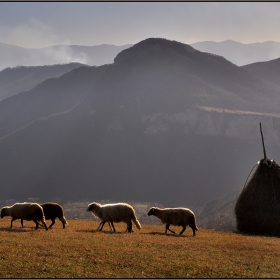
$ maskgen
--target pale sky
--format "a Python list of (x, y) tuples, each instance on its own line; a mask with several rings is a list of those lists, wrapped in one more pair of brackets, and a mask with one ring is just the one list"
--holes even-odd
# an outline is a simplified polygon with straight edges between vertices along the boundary
[(246, 44), (258, 42), (273, 41), (280, 42), (280, 2), (144, 2), (0, 2), (0, 43), (11, 44), (28, 48), (38, 48), (61, 44), (72, 45), (85, 45), (90, 46), (104, 44), (122, 45), (127, 44), (134, 44), (151, 37), (159, 37), (177, 41), (188, 44), (204, 41), (214, 41), (219, 42), (230, 39)]

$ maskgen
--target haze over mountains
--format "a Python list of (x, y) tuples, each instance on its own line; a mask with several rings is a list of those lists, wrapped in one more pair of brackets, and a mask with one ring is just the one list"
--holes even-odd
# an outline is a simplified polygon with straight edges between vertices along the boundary
[[(25, 66), (37, 66), (57, 64), (64, 64), (72, 62), (76, 62), (93, 66), (99, 66), (104, 64), (113, 63), (114, 59), (119, 52), (132, 46), (132, 44), (118, 46), (105, 44), (94, 46), (60, 45), (37, 49), (31, 49), (0, 43), (0, 70), (8, 67)], [(227, 41), (219, 42), (207, 41), (194, 43), (189, 45), (200, 51), (206, 52), (222, 56), (236, 65), (241, 66), (257, 62), (262, 62), (272, 60), (280, 57), (280, 42), (269, 41), (261, 43), (242, 44), (242, 43), (231, 40), (225, 40)]]
[(198, 42), (190, 45), (196, 49), (201, 51), (219, 55), (224, 57), (228, 60), (239, 66), (241, 66), (257, 62), (262, 62), (272, 60), (280, 57), (280, 42), (269, 41), (261, 43), (256, 43), (244, 44), (231, 40), (225, 40), (227, 41), (218, 42), (210, 41)]
[(43, 48), (31, 49), (0, 43), (0, 70), (8, 67), (25, 66), (37, 66), (57, 64), (64, 64), (74, 62), (90, 65), (98, 66), (103, 64), (112, 63), (115, 56), (122, 50), (127, 48), (132, 45), (128, 45), (118, 46), (105, 44), (96, 46), (58, 45), (50, 47)]
[[(242, 187), (251, 168), (263, 156), (258, 123), (262, 122), (268, 157), (279, 158), (280, 117), (279, 100), (280, 87), (277, 81), (277, 71), (274, 77), (265, 71), (267, 63), (259, 64), (258, 71), (253, 67), (239, 67), (220, 56), (201, 52), (188, 45), (173, 41), (152, 38), (140, 42), (116, 55), (114, 63), (100, 66), (80, 66), (59, 77), (48, 79), (30, 90), (10, 97), (0, 102), (0, 165), (2, 170), (0, 195), (2, 199), (13, 198), (39, 197), (46, 200), (58, 197), (71, 200), (86, 199), (94, 200), (105, 199), (120, 201), (155, 201), (170, 206), (202, 207), (209, 200), (226, 194), (234, 189)], [(274, 63), (279, 65), (279, 61), (275, 59)]]

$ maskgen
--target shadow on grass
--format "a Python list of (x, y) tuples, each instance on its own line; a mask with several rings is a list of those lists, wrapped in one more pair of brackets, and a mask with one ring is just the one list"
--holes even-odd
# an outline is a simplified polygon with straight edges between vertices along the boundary
[(126, 232), (120, 232), (106, 231), (92, 230), (86, 229), (88, 230), (75, 230), (78, 232), (88, 232), (95, 233), (110, 234), (122, 234)]
[(11, 232), (18, 232), (22, 233), (27, 232), (35, 231), (35, 228), (31, 229), (33, 228), (28, 229), (24, 228), (0, 228), (0, 231)]
[(237, 235), (243, 236), (254, 237), (269, 237), (280, 238), (280, 236), (275, 234), (276, 235), (270, 234), (272, 235), (266, 234), (258, 233), (260, 234), (255, 233), (243, 232), (235, 230), (232, 230), (231, 232)]
[(174, 233), (176, 234), (170, 233), (166, 233), (154, 232), (151, 232), (147, 233), (139, 233), (142, 234), (147, 235), (145, 234), (152, 235), (158, 235), (167, 236), (179, 238), (194, 237), (191, 235), (192, 236), (186, 235), (182, 235), (178, 234)]

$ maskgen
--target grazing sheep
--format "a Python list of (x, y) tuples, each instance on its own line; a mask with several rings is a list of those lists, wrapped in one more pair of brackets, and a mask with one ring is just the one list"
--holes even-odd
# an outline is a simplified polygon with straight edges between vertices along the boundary
[[(57, 203), (51, 202), (47, 202), (39, 205), (43, 206), (42, 207), (44, 212), (45, 218), (45, 220), (52, 220), (52, 222), (50, 226), (48, 228), (50, 229), (55, 223), (55, 219), (58, 218), (61, 222), (64, 229), (65, 227), (65, 225), (68, 224), (64, 216), (64, 212), (62, 206)], [(23, 220), (21, 220), (22, 228), (23, 226)]]
[(102, 230), (105, 223), (108, 222), (112, 225), (114, 232), (116, 231), (113, 222), (125, 222), (127, 225), (127, 230), (128, 232), (132, 232), (132, 221), (134, 222), (138, 229), (141, 229), (141, 226), (135, 214), (133, 207), (128, 204), (122, 203), (108, 204), (102, 205), (98, 203), (92, 202), (94, 203), (89, 204), (87, 209), (88, 213), (90, 210), (94, 215), (100, 219), (101, 219), (101, 222), (97, 230), (101, 231)]
[(61, 222), (64, 229), (65, 227), (65, 225), (68, 224), (64, 216), (64, 212), (62, 207), (60, 204), (52, 202), (47, 202), (39, 205), (43, 206), (42, 207), (44, 212), (45, 218), (45, 220), (49, 220), (49, 218), (52, 222), (50, 226), (48, 227), (51, 228), (55, 223), (55, 219), (58, 218)]
[(39, 204), (35, 203), (30, 203), (24, 202), (26, 203), (16, 203), (13, 205), (9, 207), (10, 206), (3, 207), (1, 210), (1, 218), (5, 217), (6, 216), (11, 216), (12, 218), (10, 227), (12, 228), (13, 221), (18, 219), (27, 220), (33, 220), (36, 224), (36, 229), (38, 229), (39, 222), (43, 222), (42, 223), (47, 231), (48, 229), (46, 225), (43, 209)]
[(166, 226), (165, 232), (166, 234), (168, 229), (171, 233), (176, 233), (168, 228), (171, 224), (177, 226), (182, 226), (183, 228), (180, 234), (184, 234), (183, 233), (188, 225), (192, 228), (194, 237), (196, 234), (195, 230), (198, 230), (196, 223), (196, 219), (194, 214), (190, 209), (186, 208), (163, 208), (163, 209), (155, 207), (153, 207), (148, 211), (148, 216), (154, 215), (155, 216), (160, 219), (162, 223), (167, 225)]

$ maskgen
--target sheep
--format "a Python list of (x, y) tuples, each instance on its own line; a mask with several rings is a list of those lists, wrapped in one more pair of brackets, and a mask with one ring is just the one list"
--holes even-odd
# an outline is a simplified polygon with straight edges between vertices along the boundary
[(45, 218), (44, 214), (43, 209), (40, 205), (36, 203), (31, 203), (26, 202), (22, 203), (15, 203), (14, 205), (10, 206), (3, 207), (1, 210), (1, 218), (5, 217), (6, 216), (11, 216), (12, 218), (10, 227), (12, 228), (13, 221), (18, 219), (27, 220), (33, 220), (36, 224), (36, 230), (38, 229), (39, 221), (43, 224), (46, 230), (48, 230), (48, 229), (45, 222)]
[[(50, 229), (55, 223), (55, 219), (58, 217), (62, 224), (63, 228), (65, 228), (65, 225), (68, 224), (64, 216), (64, 212), (62, 206), (57, 203), (51, 202), (47, 202), (39, 205), (42, 206), (44, 212), (45, 218), (45, 220), (51, 220), (52, 222), (50, 226), (48, 228)], [(22, 226), (23, 228), (23, 218), (21, 221)]]
[(93, 214), (93, 215), (101, 219), (101, 222), (97, 230), (102, 231), (104, 224), (107, 222), (111, 223), (114, 232), (116, 232), (113, 222), (125, 222), (127, 225), (127, 230), (130, 234), (133, 230), (132, 229), (132, 221), (134, 222), (138, 229), (141, 229), (141, 226), (135, 214), (135, 212), (132, 206), (128, 204), (124, 203), (107, 204), (103, 205), (99, 204), (100, 203), (92, 202), (94, 203), (89, 204), (87, 209), (88, 213), (90, 210)]
[(55, 219), (57, 218), (61, 221), (63, 228), (64, 229), (65, 229), (65, 225), (68, 224), (64, 216), (64, 212), (62, 207), (60, 204), (52, 202), (45, 202), (47, 203), (39, 204), (42, 206), (46, 220), (49, 220), (49, 218), (52, 222), (50, 226), (48, 227), (51, 228), (55, 223)]
[(183, 228), (181, 232), (178, 234), (183, 234), (183, 233), (188, 225), (192, 228), (193, 232), (193, 236), (197, 236), (195, 231), (199, 229), (198, 228), (196, 224), (196, 220), (195, 215), (190, 209), (186, 208), (163, 208), (163, 209), (155, 207), (152, 207), (147, 214), (149, 216), (153, 215), (160, 219), (163, 224), (166, 224), (165, 232), (166, 234), (168, 229), (171, 233), (176, 233), (168, 228), (171, 224), (177, 226), (182, 226)]

